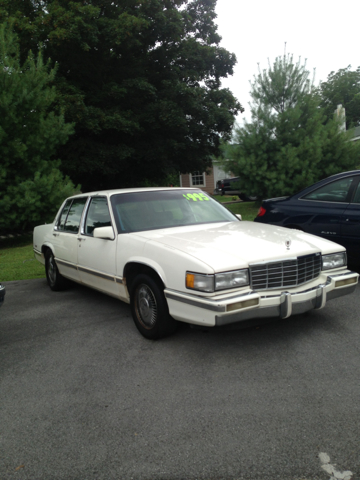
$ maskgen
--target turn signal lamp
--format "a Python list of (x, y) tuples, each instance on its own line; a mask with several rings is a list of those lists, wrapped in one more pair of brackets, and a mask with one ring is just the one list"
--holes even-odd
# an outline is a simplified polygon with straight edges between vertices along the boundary
[(194, 289), (195, 281), (195, 275), (190, 273), (187, 273), (186, 276), (186, 287), (189, 288)]

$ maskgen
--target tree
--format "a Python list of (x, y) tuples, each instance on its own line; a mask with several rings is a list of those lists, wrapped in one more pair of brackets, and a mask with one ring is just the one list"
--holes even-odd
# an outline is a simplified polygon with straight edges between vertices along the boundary
[(63, 116), (56, 114), (50, 109), (57, 93), (52, 85), (56, 72), (43, 63), (40, 52), (35, 60), (31, 52), (22, 65), (20, 64), (18, 43), (16, 37), (7, 25), (0, 25), (0, 156), (1, 160), (0, 183), (0, 232), (21, 230), (52, 219), (55, 212), (64, 198), (74, 192), (74, 187), (68, 178), (64, 178), (59, 169), (60, 161), (53, 158), (58, 145), (65, 143), (72, 131), (72, 126), (65, 123)]
[(65, 109), (66, 120), (76, 123), (75, 134), (61, 150), (62, 168), (74, 180), (81, 183), (84, 190), (141, 185), (145, 180), (158, 183), (170, 173), (182, 171), (204, 170), (218, 150), (220, 137), (229, 138), (234, 119), (241, 107), (229, 90), (221, 88), (221, 78), (232, 74), (236, 60), (235, 56), (219, 46), (220, 39), (214, 23), (216, 0), (123, 0), (117, 3), (110, 0), (75, 1), (63, 0), (0, 0), (0, 18), (14, 18), (23, 51), (30, 45), (35, 50), (42, 41), (44, 56), (58, 62), (59, 68), (55, 82), (59, 93), (58, 104)]
[(291, 108), (294, 108), (302, 98), (311, 92), (313, 88), (313, 82), (309, 78), (310, 74), (306, 67), (306, 62), (302, 66), (301, 59), (296, 63), (293, 62), (293, 55), (284, 55), (281, 57), (277, 57), (274, 62), (273, 66), (268, 65), (268, 70), (259, 71), (258, 75), (254, 77), (254, 81), (251, 85), (252, 87), (251, 96), (253, 100), (252, 114), (255, 118), (264, 115), (269, 116), (271, 113), (280, 114)]
[(325, 122), (324, 112), (319, 106), (319, 97), (315, 94), (305, 64), (294, 63), (291, 55), (276, 58), (274, 65), (259, 73), (252, 85), (251, 95), (254, 102), (251, 107), (252, 122), (236, 128), (232, 145), (226, 145), (223, 150), (224, 163), (228, 170), (240, 176), (241, 182), (240, 187), (249, 194), (257, 195), (261, 198), (291, 194), (329, 175), (353, 168), (360, 163), (360, 145), (348, 141), (349, 135), (339, 132), (339, 124), (333, 118)]
[(347, 129), (360, 125), (360, 67), (353, 71), (351, 71), (351, 64), (347, 68), (341, 69), (336, 72), (331, 72), (328, 76), (327, 81), (320, 84), (319, 93), (321, 97), (321, 102), (320, 104), (324, 109), (325, 114), (330, 118), (332, 118), (337, 107), (340, 103), (345, 108), (346, 114), (346, 125)]

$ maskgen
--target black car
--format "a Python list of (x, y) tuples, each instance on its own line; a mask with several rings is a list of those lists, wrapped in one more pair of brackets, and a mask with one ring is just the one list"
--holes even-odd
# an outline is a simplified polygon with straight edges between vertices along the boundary
[(222, 195), (237, 195), (241, 200), (246, 201), (253, 201), (257, 200), (257, 195), (248, 195), (240, 189), (239, 181), (241, 177), (232, 177), (234, 178), (223, 179), (218, 181), (216, 187), (217, 191)]
[(311, 186), (292, 196), (264, 200), (254, 221), (297, 229), (329, 239), (342, 245), (347, 249), (349, 259), (351, 263), (360, 264), (360, 169), (331, 176)]
[(5, 293), (5, 288), (4, 286), (0, 284), (0, 307), (1, 307), (4, 301)]

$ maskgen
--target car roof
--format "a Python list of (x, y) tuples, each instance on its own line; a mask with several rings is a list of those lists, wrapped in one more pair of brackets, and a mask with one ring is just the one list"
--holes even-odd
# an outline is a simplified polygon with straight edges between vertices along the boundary
[(192, 190), (196, 191), (200, 188), (192, 187), (139, 187), (137, 188), (113, 189), (88, 192), (84, 192), (79, 194), (68, 197), (69, 198), (74, 198), (86, 196), (109, 196), (117, 194), (134, 193), (149, 192), (154, 191), (167, 191), (182, 190), (180, 191), (187, 190), (185, 191)]
[(342, 172), (335, 174), (332, 175), (323, 179), (324, 180), (328, 179), (339, 176), (346, 176), (356, 174), (360, 174), (360, 170), (351, 170), (353, 171)]

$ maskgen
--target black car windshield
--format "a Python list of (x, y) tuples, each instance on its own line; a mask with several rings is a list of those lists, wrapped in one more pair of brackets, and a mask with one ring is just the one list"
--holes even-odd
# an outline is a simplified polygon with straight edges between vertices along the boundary
[(117, 227), (119, 233), (126, 233), (188, 225), (221, 222), (234, 222), (238, 219), (224, 207), (209, 196), (200, 190), (172, 189), (174, 190), (152, 191), (118, 194), (111, 196), (111, 201)]

